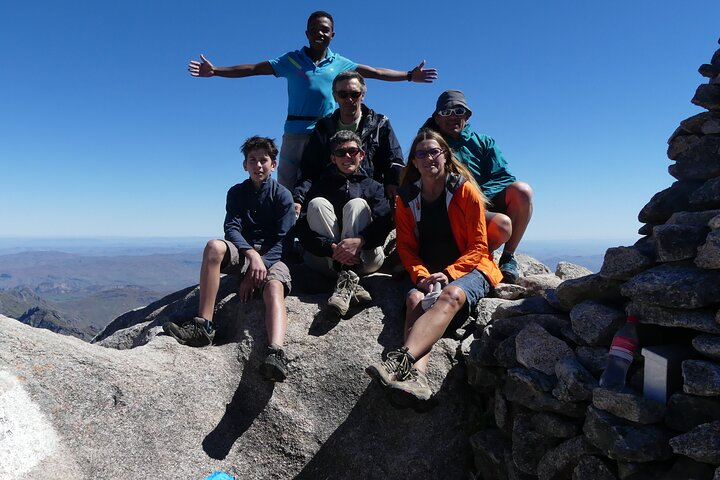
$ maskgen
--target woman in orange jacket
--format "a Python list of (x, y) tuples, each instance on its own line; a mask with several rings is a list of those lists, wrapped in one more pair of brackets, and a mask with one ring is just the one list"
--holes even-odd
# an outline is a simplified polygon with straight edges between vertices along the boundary
[(403, 265), (408, 272), (413, 285), (406, 298), (405, 341), (402, 348), (389, 353), (386, 360), (369, 366), (365, 371), (389, 390), (396, 401), (403, 403), (428, 400), (432, 395), (426, 375), (430, 351), (435, 342), (439, 340), (456, 315), (465, 315), (503, 278), (488, 249), (485, 216), (485, 199), (469, 172), (455, 157), (442, 136), (431, 130), (422, 129), (413, 141), (396, 200), (396, 214), (397, 248)]

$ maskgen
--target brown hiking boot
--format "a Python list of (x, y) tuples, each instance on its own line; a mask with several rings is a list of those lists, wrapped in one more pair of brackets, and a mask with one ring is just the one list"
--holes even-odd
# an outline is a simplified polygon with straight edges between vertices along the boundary
[(389, 352), (385, 361), (377, 362), (367, 367), (365, 371), (371, 377), (379, 381), (382, 385), (386, 387), (393, 381), (406, 375), (410, 370), (412, 365), (416, 359), (407, 351), (407, 347), (403, 347), (395, 351)]
[(347, 312), (350, 306), (351, 298), (355, 292), (358, 285), (359, 279), (358, 275), (354, 272), (350, 270), (344, 270), (339, 272), (337, 282), (333, 293), (328, 300), (328, 306), (335, 310), (339, 315), (344, 316)]

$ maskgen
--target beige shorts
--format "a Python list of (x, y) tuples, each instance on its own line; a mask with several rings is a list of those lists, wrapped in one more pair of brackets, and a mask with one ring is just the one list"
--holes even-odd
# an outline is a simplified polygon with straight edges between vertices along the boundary
[[(234, 244), (226, 240), (222, 240), (227, 245), (228, 249), (221, 265), (221, 273), (239, 275), (239, 281), (242, 280), (249, 266), (249, 260), (243, 255), (242, 255)], [(272, 280), (280, 281), (284, 285), (286, 297), (291, 292), (291, 276), (288, 268), (284, 262), (278, 261), (271, 266), (267, 271), (267, 275), (261, 288), (261, 291), (268, 282)]]

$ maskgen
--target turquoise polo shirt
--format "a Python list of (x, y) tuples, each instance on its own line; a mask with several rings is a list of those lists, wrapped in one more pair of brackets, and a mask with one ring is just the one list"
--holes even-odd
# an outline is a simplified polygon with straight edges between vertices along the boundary
[(288, 117), (307, 117), (303, 119), (286, 120), (284, 128), (285, 133), (304, 134), (311, 133), (318, 119), (331, 114), (335, 109), (335, 103), (332, 93), (332, 82), (339, 73), (346, 70), (353, 70), (357, 69), (357, 63), (334, 53), (329, 49), (325, 58), (317, 65), (309, 58), (305, 48), (288, 53), (269, 61), (276, 77), (286, 78), (288, 91)]

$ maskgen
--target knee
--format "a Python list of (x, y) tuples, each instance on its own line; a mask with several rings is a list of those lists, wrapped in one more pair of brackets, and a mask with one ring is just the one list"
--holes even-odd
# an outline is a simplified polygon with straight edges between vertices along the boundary
[(204, 261), (211, 263), (221, 263), (223, 259), (228, 248), (226, 242), (219, 240), (211, 240), (207, 242), (204, 250), (203, 257)]
[(532, 189), (528, 183), (518, 181), (513, 183), (507, 188), (506, 192), (506, 196), (508, 203), (514, 202), (525, 205), (530, 205), (532, 202), (533, 193)]
[(284, 298), (284, 285), (278, 280), (273, 279), (267, 282), (263, 289), (263, 296), (266, 300), (270, 300), (276, 298)]
[(498, 213), (493, 216), (493, 217), (488, 226), (489, 230), (493, 230), (494, 236), (501, 240), (501, 243), (505, 243), (509, 239), (512, 234), (512, 221), (509, 216), (504, 214)]
[(343, 208), (343, 215), (345, 219), (354, 212), (360, 212), (364, 210), (371, 211), (370, 207), (368, 203), (365, 199), (361, 198), (353, 198), (346, 203)]
[(446, 304), (455, 312), (459, 311), (464, 304), (466, 300), (466, 296), (463, 290), (457, 286), (449, 285), (442, 292), (438, 298), (437, 302)]
[(331, 209), (332, 207), (329, 201), (322, 197), (314, 197), (308, 204), (307, 212), (309, 216), (311, 213), (315, 214), (327, 208), (329, 204)]
[(406, 297), (406, 307), (408, 311), (412, 311), (422, 300), (424, 298), (424, 294), (417, 290), (411, 290)]

